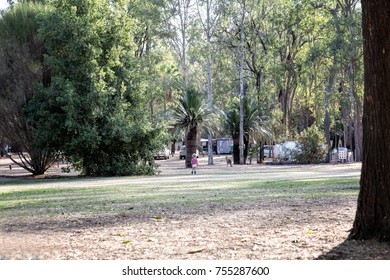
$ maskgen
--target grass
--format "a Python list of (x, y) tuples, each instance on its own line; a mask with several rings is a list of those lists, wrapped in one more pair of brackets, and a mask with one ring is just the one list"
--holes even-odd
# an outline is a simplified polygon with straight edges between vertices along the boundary
[[(160, 182), (157, 186), (148, 183), (112, 185), (108, 186), (99, 186), (96, 179), (96, 185), (84, 186), (81, 185), (87, 181), (90, 185), (93, 180), (80, 178), (74, 179), (49, 180), (50, 188), (47, 180), (36, 180), (26, 188), (19, 190), (15, 187), (8, 190), (1, 190), (2, 186), (12, 185), (16, 186), (26, 184), (26, 180), (4, 182), (0, 183), (0, 219), (8, 220), (15, 217), (28, 219), (32, 217), (50, 217), (62, 215), (75, 215), (80, 216), (103, 213), (108, 214), (118, 214), (130, 211), (143, 213), (157, 209), (176, 209), (180, 207), (195, 207), (206, 204), (245, 203), (273, 199), (287, 199), (302, 198), (307, 199), (319, 197), (344, 196), (357, 196), (359, 178), (329, 178), (289, 180), (260, 180), (256, 179), (224, 180), (211, 180), (204, 182)], [(69, 183), (67, 187), (55, 186), (65, 181)]]

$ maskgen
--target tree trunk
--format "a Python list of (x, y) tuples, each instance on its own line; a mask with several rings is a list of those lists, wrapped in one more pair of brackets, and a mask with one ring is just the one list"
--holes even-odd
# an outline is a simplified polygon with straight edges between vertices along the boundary
[(365, 88), (363, 124), (363, 159), (358, 204), (353, 228), (349, 237), (351, 239), (377, 239), (383, 241), (390, 241), (390, 116), (390, 41), (390, 5), (388, 0), (362, 0), (364, 48), (364, 76)]
[(245, 4), (246, 4), (245, 0), (243, 0), (242, 3), (242, 11), (240, 29), (240, 95), (239, 93), (240, 101), (240, 114), (239, 129), (240, 133), (239, 138), (239, 162), (240, 164), (244, 164), (245, 159), (244, 158), (244, 150), (245, 146), (244, 141), (244, 112), (243, 108), (244, 90), (244, 83), (243, 78), (244, 80), (243, 74), (244, 68), (243, 70), (244, 64), (244, 44), (245, 40), (244, 25), (246, 8)]
[(192, 166), (191, 163), (192, 155), (195, 154), (196, 154), (197, 144), (197, 126), (194, 126), (190, 128), (187, 135), (186, 148), (186, 161), (185, 163), (187, 168), (189, 168)]
[[(186, 92), (187, 84), (188, 67), (187, 63), (187, 59), (188, 37), (187, 30), (189, 22), (189, 14), (190, 4), (191, 0), (180, 0), (178, 1), (172, 1), (171, 3), (174, 16), (173, 17), (175, 22), (176, 23), (172, 25), (177, 27), (175, 27), (177, 33), (176, 38), (172, 40), (177, 42), (173, 45), (175, 45), (176, 52), (180, 58), (181, 69), (182, 81), (182, 90), (183, 94)], [(176, 15), (179, 18), (175, 18)]]
[(239, 137), (237, 134), (237, 136), (233, 138), (233, 160), (234, 164), (240, 164), (240, 154), (239, 141)]
[(332, 146), (331, 148), (330, 129), (330, 125), (331, 121), (330, 116), (330, 107), (329, 100), (333, 92), (336, 73), (336, 66), (335, 68), (336, 60), (336, 56), (333, 57), (333, 62), (329, 70), (329, 74), (328, 83), (326, 87), (325, 98), (325, 107), (326, 113), (325, 111), (324, 126), (324, 130), (327, 146), (328, 151), (327, 156), (327, 162), (330, 162), (331, 158), (331, 154)]
[(264, 161), (265, 156), (264, 153), (264, 143), (261, 141), (259, 141), (260, 145), (259, 143), (259, 152), (256, 151), (257, 159), (257, 163), (263, 163)]
[[(212, 96), (212, 78), (211, 57), (211, 26), (210, 22), (211, 20), (210, 15), (210, 11), (211, 7), (210, 4), (210, 0), (208, 0), (207, 3), (207, 8), (206, 10), (207, 14), (206, 27), (208, 51), (207, 66), (207, 80), (208, 102), (208, 109), (212, 111), (212, 105), (213, 101)], [(213, 151), (212, 146), (213, 148), (212, 139), (212, 134), (210, 130), (208, 130), (208, 165), (213, 165)]]
[[(353, 124), (354, 130), (354, 143), (355, 161), (361, 161), (362, 143), (362, 102), (361, 98), (357, 93), (355, 82), (356, 78), (356, 62), (359, 57), (356, 44), (352, 43), (349, 50), (352, 55), (349, 67), (350, 85), (351, 98), (352, 98), (354, 106)], [(345, 5), (349, 12), (347, 12), (348, 16), (352, 18), (353, 9), (352, 2), (349, 2), (349, 5)], [(356, 33), (355, 26), (351, 24), (349, 28), (353, 38), (356, 37)], [(353, 144), (351, 140), (351, 149)]]
[(244, 137), (244, 164), (246, 164), (249, 150), (249, 137), (250, 136), (246, 135)]

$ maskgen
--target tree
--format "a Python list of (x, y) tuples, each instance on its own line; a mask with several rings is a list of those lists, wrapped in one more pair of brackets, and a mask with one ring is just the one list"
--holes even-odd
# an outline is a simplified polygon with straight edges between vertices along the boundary
[[(166, 1), (144, 0), (127, 1), (129, 17), (135, 22), (133, 40), (136, 45), (135, 55), (140, 61), (140, 70), (142, 74), (142, 93), (148, 104), (150, 109), (150, 119), (155, 122), (162, 118), (166, 119), (167, 103), (172, 101), (174, 91), (173, 80), (179, 74), (167, 49), (161, 45), (161, 41), (169, 36), (166, 32), (165, 28), (169, 23), (170, 17), (169, 13), (163, 13), (166, 6)], [(180, 88), (179, 84), (174, 86)]]
[(184, 129), (186, 133), (186, 147), (187, 151), (185, 163), (186, 167), (191, 167), (191, 162), (192, 154), (196, 153), (197, 145), (197, 139), (198, 133), (201, 128), (205, 128), (212, 129), (212, 112), (208, 109), (207, 105), (204, 101), (203, 96), (198, 92), (192, 89), (188, 89), (184, 95), (180, 99), (177, 103), (173, 110), (173, 116), (175, 120), (176, 127), (180, 129)]
[(327, 153), (327, 149), (325, 145), (325, 138), (322, 132), (315, 126), (311, 126), (299, 134), (298, 139), (298, 143), (299, 151), (295, 150), (293, 155), (294, 159), (298, 162), (307, 163), (319, 163), (324, 160)]
[(350, 111), (349, 122), (351, 149), (353, 148), (356, 161), (361, 161), (362, 139), (362, 114), (363, 100), (361, 90), (359, 93), (359, 76), (361, 76), (362, 70), (360, 60), (362, 47), (361, 36), (356, 35), (361, 33), (360, 26), (361, 26), (360, 17), (361, 19), (359, 0), (346, 0), (338, 2), (341, 8), (342, 13), (341, 17), (345, 20), (345, 31), (343, 36), (345, 41), (345, 48), (343, 56), (343, 67), (346, 74), (344, 79), (346, 80), (345, 85), (343, 80), (341, 84), (341, 88), (346, 94), (346, 99), (351, 100), (349, 111)]
[(390, 35), (390, 6), (388, 0), (362, 0), (364, 49), (364, 80), (365, 84), (364, 95), (363, 138), (363, 159), (357, 210), (352, 230), (349, 239), (377, 239), (381, 241), (390, 241), (390, 124), (390, 52), (390, 47), (388, 39)]
[(169, 38), (168, 43), (172, 48), (175, 54), (179, 57), (182, 75), (182, 88), (183, 94), (187, 87), (188, 67), (187, 54), (190, 42), (189, 41), (188, 29), (190, 28), (191, 17), (190, 10), (192, 6), (191, 0), (167, 0), (167, 6), (172, 17), (171, 20), (171, 24), (167, 27), (169, 28), (168, 32), (172, 35)]
[(263, 2), (260, 6), (259, 2), (252, 3), (252, 5), (248, 5), (248, 18), (245, 30), (245, 36), (246, 42), (244, 46), (246, 50), (245, 63), (250, 73), (253, 77), (256, 97), (259, 107), (261, 106), (261, 102), (265, 99), (262, 95), (262, 84), (267, 61), (267, 44), (269, 40), (267, 37), (271, 37), (268, 34), (266, 17), (271, 9), (273, 8), (271, 4)]
[[(29, 108), (31, 123), (39, 123), (39, 114), (52, 116), (51, 120), (57, 120), (46, 124), (51, 137), (58, 141), (48, 143), (56, 146), (77, 167), (83, 170), (84, 175), (110, 176), (119, 175), (149, 174), (154, 172), (153, 160), (151, 152), (157, 148), (160, 129), (151, 125), (144, 113), (146, 105), (140, 89), (139, 62), (135, 56), (136, 47), (133, 41), (134, 35), (134, 22), (128, 17), (126, 8), (121, 1), (114, 3), (108, 0), (75, 0), (69, 1), (59, 0), (53, 2), (51, 9), (40, 18), (40, 37), (43, 41), (46, 50), (45, 65), (50, 69), (51, 81), (48, 85), (43, 85), (32, 101)], [(36, 133), (44, 138), (46, 131), (37, 129)]]
[(283, 115), (284, 135), (288, 137), (295, 134), (296, 132), (292, 124), (292, 114), (299, 90), (300, 78), (302, 70), (302, 61), (304, 51), (308, 44), (314, 25), (312, 19), (316, 16), (308, 16), (313, 14), (313, 7), (305, 1), (283, 1), (278, 3), (273, 20), (276, 26), (275, 31), (277, 35), (277, 46), (276, 50), (280, 63), (276, 66), (279, 73), (278, 77), (278, 92), (280, 105)]
[[(257, 104), (251, 100), (247, 95), (242, 99), (243, 103), (242, 106), (244, 118), (243, 125), (243, 135), (244, 147), (243, 152), (244, 160), (242, 164), (245, 164), (247, 159), (251, 135), (252, 136), (260, 134), (268, 139), (270, 134), (268, 129), (266, 129), (263, 120), (260, 119)], [(235, 164), (241, 164), (240, 159), (240, 103), (238, 99), (234, 99), (231, 105), (223, 115), (222, 124), (223, 131), (228, 132), (233, 140), (233, 158)]]
[(173, 102), (175, 98), (175, 94), (181, 94), (180, 88), (180, 71), (172, 64), (162, 63), (159, 67), (158, 71), (160, 84), (159, 84), (162, 94), (163, 100), (160, 99), (154, 100), (157, 103), (163, 103), (163, 120), (167, 119), (167, 112), (168, 104)]
[[(42, 118), (40, 124), (33, 125), (29, 120), (28, 112), (24, 109), (33, 97), (37, 90), (36, 84), (47, 84), (50, 79), (49, 74), (43, 63), (44, 48), (42, 41), (38, 39), (38, 26), (37, 15), (44, 11), (43, 5), (28, 3), (21, 3), (8, 10), (0, 19), (0, 120), (2, 124), (0, 128), (1, 135), (6, 138), (13, 147), (13, 153), (17, 157), (9, 156), (13, 162), (35, 175), (44, 174), (47, 169), (58, 159), (59, 151), (52, 147), (46, 145), (47, 143), (40, 141), (36, 133), (37, 128), (45, 130), (46, 124), (50, 119), (50, 117)], [(50, 130), (45, 132), (50, 135)]]
[[(206, 35), (207, 47), (206, 46), (207, 54), (207, 82), (208, 104), (208, 109), (211, 110), (213, 105), (212, 86), (212, 43), (211, 41), (215, 28), (217, 22), (220, 14), (216, 11), (218, 7), (217, 3), (214, 2), (210, 0), (197, 0), (198, 11), (201, 22)], [(208, 131), (208, 164), (213, 166), (213, 150), (212, 135), (211, 131)], [(202, 18), (202, 14), (200, 11), (200, 6), (199, 2), (203, 3), (206, 7), (205, 6), (206, 12), (206, 18), (204, 21)]]
[(231, 1), (225, 6), (221, 28), (220, 40), (225, 46), (229, 50), (233, 53), (233, 60), (236, 67), (238, 68), (233, 79), (239, 81), (237, 88), (232, 90), (235, 91), (235, 96), (238, 96), (239, 100), (239, 131), (238, 142), (239, 147), (238, 151), (239, 157), (239, 162), (236, 164), (244, 164), (244, 151), (245, 147), (244, 140), (244, 118), (243, 101), (247, 88), (247, 84), (245, 80), (245, 46), (246, 42), (245, 31), (245, 27), (247, 12), (247, 5), (246, 0), (240, 0), (236, 1)]
[(239, 73), (240, 85), (239, 96), (240, 104), (239, 109), (240, 107), (239, 114), (239, 142), (239, 164), (245, 164), (245, 158), (244, 151), (245, 147), (244, 136), (244, 93), (244, 61), (245, 53), (244, 55), (245, 34), (244, 27), (246, 11), (246, 0), (242, 0), (242, 9), (239, 30), (240, 45), (239, 50)]

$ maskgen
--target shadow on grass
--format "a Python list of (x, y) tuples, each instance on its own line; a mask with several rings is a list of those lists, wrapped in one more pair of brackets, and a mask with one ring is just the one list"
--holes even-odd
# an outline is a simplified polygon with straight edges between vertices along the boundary
[(104, 227), (117, 224), (123, 224), (131, 222), (131, 223), (135, 224), (149, 218), (138, 214), (135, 215), (120, 213), (118, 214), (105, 214), (90, 216), (70, 216), (65, 214), (61, 217), (47, 217), (40, 219), (35, 219), (28, 221), (24, 220), (5, 223), (2, 227), (2, 231), (7, 233), (18, 232), (37, 232), (50, 230), (55, 232), (56, 231), (73, 230), (89, 228), (95, 228)]
[(390, 260), (390, 243), (382, 243), (375, 241), (364, 241), (350, 240), (346, 240), (334, 248), (333, 248), (328, 252), (318, 257), (317, 260)]
[[(7, 232), (33, 232), (46, 230), (59, 231), (66, 229), (74, 229), (92, 227), (103, 227), (109, 225), (128, 223), (134, 224), (150, 221), (159, 216), (169, 219), (181, 220), (185, 217), (217, 215), (227, 213), (231, 214), (243, 210), (259, 211), (273, 214), (276, 218), (293, 216), (299, 214), (322, 213), (335, 207), (348, 208), (351, 200), (357, 195), (356, 183), (357, 179), (329, 179), (265, 181), (248, 181), (194, 182), (190, 183), (184, 182), (177, 185), (169, 182), (157, 185), (143, 184), (136, 185), (68, 187), (33, 188), (0, 192), (0, 230)], [(74, 181), (75, 185), (82, 184), (84, 181)]]

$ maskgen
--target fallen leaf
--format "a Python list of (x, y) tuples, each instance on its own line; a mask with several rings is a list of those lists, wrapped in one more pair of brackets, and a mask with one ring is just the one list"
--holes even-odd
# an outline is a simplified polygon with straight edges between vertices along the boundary
[(200, 249), (195, 249), (188, 251), (188, 254), (194, 254), (202, 252), (207, 249), (205, 248), (198, 248)]
[(122, 241), (123, 244), (127, 244), (131, 242), (131, 240), (126, 240), (126, 239)]
[(158, 240), (154, 238), (150, 238), (146, 241), (151, 242), (157, 242)]
[(157, 222), (161, 222), (163, 219), (163, 217), (161, 216), (155, 216), (154, 218)]

